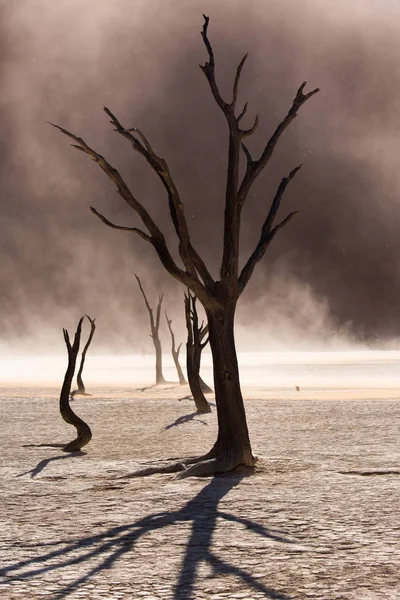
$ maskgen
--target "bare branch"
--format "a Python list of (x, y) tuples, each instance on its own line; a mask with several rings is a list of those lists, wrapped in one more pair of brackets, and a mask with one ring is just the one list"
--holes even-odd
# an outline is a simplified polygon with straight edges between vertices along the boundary
[(146, 295), (143, 288), (139, 277), (135, 274), (134, 274), (145, 302), (146, 307), (148, 311), (150, 319), (151, 333), (151, 337), (153, 337), (155, 329), (155, 326), (153, 313), (153, 309), (151, 308)]
[[(139, 216), (151, 235), (153, 245), (163, 265), (171, 275), (186, 286), (189, 285), (199, 297), (204, 295), (203, 285), (199, 282), (197, 278), (179, 268), (172, 257), (167, 246), (164, 236), (151, 217), (145, 208), (133, 195), (120, 174), (106, 159), (92, 148), (81, 138), (73, 134), (67, 130), (50, 122), (49, 124), (61, 131), (63, 134), (77, 142), (79, 148), (99, 164), (100, 167), (117, 187), (118, 192), (125, 201)], [(214, 282), (209, 273), (202, 272), (203, 281), (207, 280), (211, 286)], [(199, 256), (199, 268), (201, 271), (201, 262), (204, 266)]]
[(156, 328), (158, 332), (160, 322), (161, 307), (163, 300), (163, 294), (160, 294), (159, 296), (159, 300), (157, 305), (156, 318)]
[(289, 183), (295, 176), (298, 171), (302, 168), (302, 163), (290, 172), (288, 176), (282, 179), (275, 194), (274, 198), (271, 204), (270, 210), (266, 219), (263, 225), (262, 231), (261, 235), (265, 237), (270, 233), (273, 224), (277, 213), (279, 209), (281, 200), (285, 192), (286, 188)]
[(209, 18), (203, 14), (204, 20), (203, 28), (201, 34), (209, 56), (209, 61), (203, 65), (199, 65), (206, 77), (209, 83), (213, 96), (221, 110), (226, 114), (229, 112), (233, 114), (231, 106), (223, 100), (219, 91), (215, 78), (215, 64), (213, 50), (208, 38), (207, 31), (208, 30)]
[(137, 228), (132, 228), (124, 226), (121, 226), (114, 224), (105, 217), (100, 213), (93, 207), (90, 207), (90, 210), (105, 224), (110, 227), (115, 229), (133, 232), (137, 234), (141, 237), (146, 241), (152, 244), (152, 238), (144, 232)]
[[(115, 115), (105, 106), (104, 110), (111, 119), (111, 123), (115, 126), (117, 132), (130, 141), (133, 149), (141, 154), (156, 173), (160, 179), (167, 193), (169, 201), (169, 209), (176, 233), (180, 242), (179, 247), (179, 253), (188, 274), (193, 278), (198, 280), (197, 272), (207, 287), (212, 290), (214, 286), (214, 282), (204, 262), (192, 245), (190, 241), (190, 236), (182, 202), (177, 189), (171, 175), (166, 161), (155, 153), (150, 143), (141, 131), (137, 128), (129, 129), (125, 129)], [(143, 143), (141, 143), (131, 132), (137, 132)]]
[(250, 152), (245, 144), (242, 141), (241, 146), (246, 156), (248, 165), (250, 164), (248, 163), (252, 163), (254, 162)]
[(247, 112), (248, 102), (245, 102), (244, 106), (241, 112), (237, 118), (236, 119), (237, 124), (239, 124), (240, 121), (246, 113)]
[(306, 94), (302, 94), (306, 83), (305, 81), (299, 88), (288, 112), (286, 116), (278, 126), (268, 141), (259, 159), (247, 164), (247, 169), (239, 188), (238, 195), (240, 205), (242, 206), (252, 185), (257, 177), (266, 166), (281, 135), (297, 115), (297, 112), (307, 100), (320, 91), (319, 87)]
[(237, 68), (236, 74), (233, 86), (233, 92), (231, 106), (234, 108), (236, 105), (238, 89), (239, 82), (241, 73), (245, 62), (248, 56), (248, 53), (246, 53), (241, 60)]
[(242, 270), (238, 281), (239, 295), (241, 294), (250, 279), (256, 265), (263, 257), (267, 248), (272, 241), (278, 231), (283, 227), (296, 215), (298, 211), (291, 212), (283, 221), (273, 228), (272, 227), (276, 216), (279, 209), (281, 200), (288, 184), (295, 176), (300, 169), (302, 164), (293, 169), (287, 177), (283, 178), (276, 192), (269, 211), (261, 230), (259, 241), (254, 251), (247, 261)]
[(244, 130), (240, 130), (241, 138), (250, 136), (251, 135), (255, 132), (258, 127), (259, 121), (259, 117), (257, 113), (253, 126), (251, 128)]

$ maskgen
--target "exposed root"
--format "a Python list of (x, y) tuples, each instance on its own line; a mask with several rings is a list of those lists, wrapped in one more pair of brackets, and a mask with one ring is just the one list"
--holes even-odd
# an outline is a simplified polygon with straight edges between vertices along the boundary
[(242, 467), (253, 472), (255, 460), (256, 462), (258, 457), (253, 457), (251, 463), (242, 460), (242, 457), (234, 453), (228, 453), (227, 455), (217, 456), (215, 448), (212, 448), (207, 454), (196, 457), (191, 457), (180, 459), (175, 459), (175, 462), (166, 465), (150, 466), (136, 471), (128, 475), (118, 477), (118, 479), (127, 479), (167, 473), (179, 473), (175, 479), (181, 479), (189, 477), (205, 477), (228, 473), (235, 471), (238, 467)]
[(177, 476), (177, 479), (183, 479), (189, 477), (201, 477), (212, 476), (233, 471), (236, 468), (241, 465), (240, 460), (235, 460), (229, 457), (222, 457), (220, 458), (216, 457), (208, 460), (204, 460), (193, 465), (186, 469)]
[[(155, 474), (172, 473), (178, 473), (187, 470), (187, 466), (193, 465), (209, 459), (213, 457), (215, 453), (214, 449), (213, 449), (204, 455), (195, 457), (189, 457), (181, 459), (176, 459), (175, 462), (163, 466), (161, 465), (152, 467), (148, 467), (136, 471), (128, 475), (118, 477), (118, 479), (126, 479), (138, 477), (143, 477)], [(173, 459), (167, 459), (170, 460), (175, 460)]]

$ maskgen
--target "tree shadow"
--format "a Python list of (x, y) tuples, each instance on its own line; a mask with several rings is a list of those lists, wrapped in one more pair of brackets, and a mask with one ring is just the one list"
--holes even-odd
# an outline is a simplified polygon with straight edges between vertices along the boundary
[[(290, 596), (267, 587), (243, 568), (226, 561), (215, 555), (212, 549), (212, 539), (219, 519), (239, 523), (257, 535), (282, 543), (291, 544), (296, 543), (277, 532), (269, 530), (257, 522), (218, 510), (219, 502), (232, 488), (239, 484), (244, 475), (214, 477), (197, 495), (177, 511), (153, 513), (131, 524), (111, 528), (100, 534), (78, 538), (65, 542), (61, 542), (62, 546), (36, 557), (14, 563), (0, 570), (0, 576), (4, 577), (6, 583), (28, 580), (51, 571), (58, 571), (69, 566), (84, 565), (88, 563), (86, 571), (53, 595), (53, 600), (61, 600), (91, 579), (95, 575), (111, 567), (122, 557), (133, 549), (137, 541), (146, 534), (179, 523), (191, 523), (191, 531), (171, 600), (193, 600), (198, 569), (201, 563), (208, 563), (216, 577), (221, 574), (233, 574), (251, 589), (271, 599), (290, 600)], [(92, 560), (97, 560), (97, 564), (90, 566)]]
[(191, 413), (177, 418), (174, 422), (164, 427), (164, 430), (167, 430), (185, 423), (194, 420), (197, 422), (201, 423), (204, 425), (208, 425), (208, 423), (200, 419), (195, 419), (196, 416), (200, 416), (198, 415), (202, 413), (196, 412)]
[[(74, 451), (67, 454), (59, 455), (43, 459), (32, 469), (15, 476), (18, 478), (28, 474), (30, 474), (31, 478), (35, 478), (38, 474), (42, 472), (45, 467), (50, 463), (58, 460), (65, 459), (73, 457), (78, 457), (86, 455), (86, 453), (82, 451)], [(59, 446), (64, 448), (65, 444)]]
[(65, 446), (65, 442), (64, 444), (60, 443), (44, 443), (40, 444), (25, 444), (21, 446), (25, 448), (36, 447), (43, 447), (58, 448), (62, 448)]

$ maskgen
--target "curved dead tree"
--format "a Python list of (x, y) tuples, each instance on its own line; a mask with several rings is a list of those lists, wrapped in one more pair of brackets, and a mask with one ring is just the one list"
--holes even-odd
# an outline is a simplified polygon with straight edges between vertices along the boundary
[(67, 329), (63, 329), (64, 338), (68, 353), (68, 366), (65, 375), (63, 384), (60, 395), (60, 412), (64, 421), (74, 426), (77, 431), (77, 437), (64, 447), (62, 451), (69, 452), (77, 451), (89, 443), (92, 437), (91, 429), (82, 419), (77, 416), (70, 406), (70, 396), (72, 381), (75, 373), (76, 361), (79, 351), (82, 324), (84, 317), (83, 316), (79, 321), (72, 346)]
[(78, 389), (72, 393), (75, 395), (77, 394), (84, 395), (91, 395), (86, 393), (85, 386), (82, 379), (82, 374), (85, 362), (86, 355), (89, 347), (92, 341), (96, 327), (95, 323), (95, 319), (91, 319), (88, 315), (85, 315), (89, 322), (90, 322), (91, 328), (87, 343), (84, 347), (81, 357), (81, 361), (79, 369), (77, 376), (77, 381)]
[(205, 342), (201, 341), (207, 336), (208, 327), (204, 327), (203, 322), (199, 327), (196, 303), (196, 297), (188, 291), (184, 297), (186, 325), (188, 334), (186, 348), (186, 357), (187, 371), (190, 389), (198, 412), (203, 413), (211, 412), (210, 406), (204, 395), (204, 386), (208, 387), (203, 381), (200, 376), (201, 352), (208, 342), (208, 337)]
[(188, 384), (184, 376), (179, 360), (179, 355), (182, 344), (180, 344), (176, 349), (175, 340), (175, 336), (173, 332), (171, 324), (172, 324), (172, 320), (168, 318), (167, 312), (165, 310), (165, 315), (167, 323), (171, 336), (171, 351), (176, 368), (179, 380), (179, 384), (182, 385)]
[(143, 296), (146, 307), (149, 314), (151, 332), (150, 336), (152, 339), (154, 345), (156, 356), (156, 385), (162, 384), (166, 382), (162, 371), (162, 351), (161, 342), (159, 336), (160, 317), (161, 313), (161, 307), (163, 300), (163, 294), (160, 293), (156, 311), (156, 317), (154, 320), (153, 310), (150, 306), (139, 277), (135, 274), (140, 290)]
[[(229, 99), (222, 98), (215, 75), (215, 57), (208, 35), (209, 17), (205, 16), (201, 34), (207, 54), (207, 61), (200, 67), (208, 82), (212, 95), (226, 122), (229, 135), (223, 232), (223, 248), (218, 280), (213, 278), (206, 264), (193, 245), (183, 203), (166, 160), (158, 155), (144, 134), (137, 128), (124, 127), (118, 119), (108, 108), (104, 109), (115, 131), (126, 140), (134, 151), (141, 155), (160, 180), (166, 192), (171, 219), (178, 241), (180, 263), (176, 262), (167, 244), (165, 236), (142, 202), (134, 194), (117, 169), (83, 139), (61, 127), (55, 126), (73, 141), (73, 146), (93, 159), (115, 185), (119, 194), (139, 217), (144, 229), (114, 224), (92, 207), (92, 212), (109, 227), (133, 233), (139, 236), (154, 249), (166, 270), (197, 297), (205, 309), (209, 330), (209, 339), (213, 360), (214, 382), (218, 422), (218, 436), (210, 452), (196, 460), (192, 459), (193, 465), (182, 472), (180, 477), (195, 475), (210, 475), (229, 471), (240, 465), (252, 467), (256, 464), (252, 451), (240, 383), (234, 332), (235, 312), (239, 298), (251, 278), (254, 270), (278, 232), (290, 222), (298, 211), (293, 211), (280, 221), (276, 222), (281, 201), (288, 186), (300, 170), (301, 165), (291, 170), (289, 174), (281, 179), (256, 238), (254, 251), (244, 259), (244, 266), (239, 270), (241, 216), (243, 208), (256, 180), (268, 164), (279, 140), (305, 103), (320, 90), (316, 89), (304, 94), (306, 82), (301, 83), (288, 110), (256, 158), (245, 143), (245, 139), (253, 135), (258, 129), (258, 115), (249, 128), (242, 128), (242, 120), (247, 112), (247, 103), (239, 110), (237, 105), (239, 81), (248, 54), (242, 58), (237, 67)], [(175, 465), (177, 471), (182, 470), (183, 460)], [(241, 169), (242, 156), (246, 162)]]

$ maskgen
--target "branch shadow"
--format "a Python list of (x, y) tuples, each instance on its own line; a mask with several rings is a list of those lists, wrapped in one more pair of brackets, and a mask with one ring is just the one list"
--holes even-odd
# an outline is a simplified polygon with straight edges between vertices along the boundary
[(195, 419), (196, 415), (198, 416), (200, 413), (196, 411), (192, 413), (178, 417), (174, 422), (164, 427), (164, 430), (168, 430), (172, 428), (188, 422), (192, 420), (196, 420), (195, 421), (203, 424), (204, 425), (208, 425), (208, 423), (200, 419)]
[(22, 445), (23, 448), (40, 447), (58, 448), (62, 448), (65, 446), (65, 442), (64, 444), (60, 443), (43, 443), (41, 444), (26, 444)]
[[(30, 474), (32, 479), (36, 477), (40, 473), (41, 473), (46, 466), (50, 463), (58, 460), (65, 459), (73, 457), (78, 457), (86, 455), (86, 453), (82, 451), (75, 451), (67, 454), (59, 455), (43, 459), (32, 469), (15, 476), (18, 478), (28, 474)], [(59, 446), (64, 447), (64, 444)]]
[[(73, 565), (87, 565), (86, 572), (78, 577), (54, 594), (53, 600), (63, 600), (98, 573), (110, 568), (122, 557), (133, 549), (137, 541), (147, 533), (184, 522), (191, 523), (191, 531), (171, 600), (193, 600), (199, 565), (205, 562), (210, 565), (215, 576), (222, 574), (233, 574), (250, 588), (267, 598), (282, 600), (291, 600), (289, 596), (267, 587), (243, 568), (225, 561), (212, 552), (212, 538), (219, 519), (240, 523), (254, 533), (268, 539), (287, 544), (297, 543), (276, 532), (270, 531), (259, 523), (217, 510), (219, 503), (223, 497), (243, 479), (244, 475), (215, 477), (192, 499), (177, 511), (153, 513), (131, 524), (111, 528), (100, 534), (73, 539), (62, 543), (61, 547), (46, 552), (36, 557), (14, 563), (0, 570), (0, 576), (4, 577), (6, 582), (30, 580), (35, 577)], [(93, 560), (98, 561), (94, 566), (90, 564)]]

